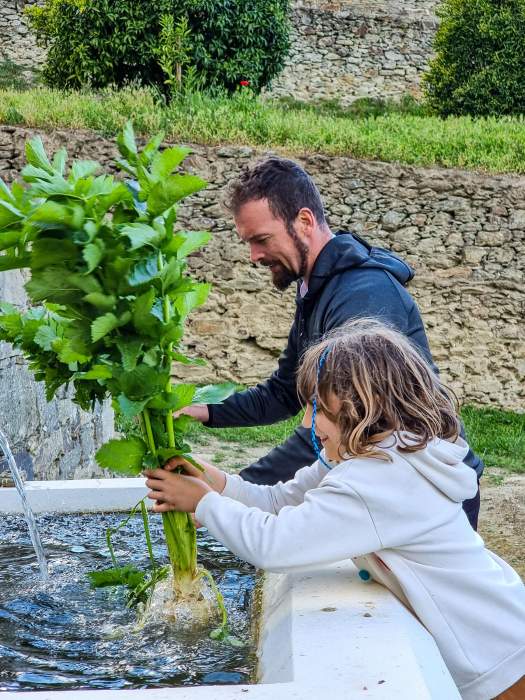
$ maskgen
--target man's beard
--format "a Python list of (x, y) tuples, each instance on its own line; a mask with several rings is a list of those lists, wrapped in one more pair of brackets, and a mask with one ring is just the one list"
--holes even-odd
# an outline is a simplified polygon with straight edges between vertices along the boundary
[(277, 261), (262, 263), (266, 266), (274, 266), (272, 270), (272, 280), (275, 287), (280, 291), (284, 291), (289, 287), (291, 283), (303, 278), (306, 273), (309, 249), (307, 245), (298, 238), (296, 231), (292, 228), (287, 229), (292, 238), (296, 249), (299, 255), (299, 268), (298, 272), (289, 269)]

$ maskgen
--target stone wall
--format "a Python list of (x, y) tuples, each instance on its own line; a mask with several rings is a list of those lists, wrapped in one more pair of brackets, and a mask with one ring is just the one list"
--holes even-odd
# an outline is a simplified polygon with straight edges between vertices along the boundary
[[(7, 435), (17, 462), (28, 479), (51, 479), (84, 478), (102, 475), (94, 460), (94, 453), (103, 442), (110, 438), (113, 432), (113, 416), (109, 406), (99, 406), (94, 414), (82, 411), (72, 402), (69, 394), (64, 390), (60, 390), (56, 398), (51, 403), (46, 402), (44, 385), (35, 382), (23, 357), (8, 344), (0, 342), (0, 429)], [(22, 274), (18, 271), (0, 272), (0, 299), (24, 308), (26, 301)], [(0, 473), (8, 467), (0, 452)]]
[(437, 21), (434, 12), (439, 0), (411, 0), (407, 2), (374, 0), (354, 0), (328, 2), (321, 0), (296, 0), (292, 7), (292, 48), (284, 71), (273, 83), (271, 94), (278, 96), (290, 96), (303, 101), (326, 99), (337, 99), (344, 105), (362, 97), (397, 98), (408, 93), (417, 97), (420, 93), (420, 77), (427, 65), (432, 49), (432, 43), (437, 27)]
[(37, 4), (38, 0), (0, 0), (0, 61), (9, 59), (24, 69), (25, 78), (31, 78), (33, 73), (42, 63), (45, 57), (45, 51), (36, 46), (34, 37), (30, 31), (23, 13), (23, 7), (32, 4)]
[[(407, 93), (418, 95), (420, 77), (427, 64), (437, 23), (434, 11), (440, 0), (348, 0), (327, 2), (323, 0), (291, 0), (292, 46), (285, 70), (274, 82), (270, 94), (277, 96), (289, 96), (302, 100), (335, 99), (347, 104), (360, 97), (395, 98)], [(0, 60), (2, 53), (26, 68), (39, 66), (44, 56), (43, 51), (35, 47), (33, 38), (29, 33), (21, 11), (24, 5), (38, 0), (3, 0), (0, 4)]]
[[(297, 158), (314, 177), (325, 200), (330, 226), (354, 230), (378, 245), (391, 248), (413, 265), (417, 273), (409, 288), (422, 310), (434, 355), (445, 379), (464, 401), (524, 411), (525, 405), (525, 177), (498, 176), (442, 169), (428, 169), (316, 155)], [(190, 166), (209, 181), (209, 187), (180, 211), (180, 224), (196, 230), (211, 229), (214, 238), (205, 250), (191, 258), (191, 266), (198, 276), (215, 284), (208, 305), (193, 315), (188, 340), (189, 348), (208, 359), (210, 366), (192, 377), (201, 381), (230, 380), (251, 384), (265, 377), (273, 368), (286, 340), (293, 313), (293, 292), (280, 294), (271, 287), (268, 271), (249, 264), (247, 248), (236, 237), (230, 220), (219, 206), (225, 184), (263, 154), (249, 147), (195, 147)], [(65, 144), (72, 155), (94, 158), (106, 163), (116, 152), (112, 143), (95, 135), (61, 131), (43, 137), (52, 149)], [(0, 176), (11, 180), (23, 165), (23, 142), (34, 132), (13, 127), (0, 127)]]

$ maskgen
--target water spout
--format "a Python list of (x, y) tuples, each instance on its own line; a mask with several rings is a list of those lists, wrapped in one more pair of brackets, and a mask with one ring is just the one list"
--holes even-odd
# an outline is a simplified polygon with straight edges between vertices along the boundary
[(48, 581), (48, 570), (46, 558), (37, 528), (33, 513), (30, 507), (24, 487), (22, 479), (7, 439), (4, 433), (0, 429), (0, 449), (3, 453), (7, 461), (10, 468), (14, 484), (16, 487), (21, 500), (32, 543), (35, 550), (40, 571), (41, 580)]

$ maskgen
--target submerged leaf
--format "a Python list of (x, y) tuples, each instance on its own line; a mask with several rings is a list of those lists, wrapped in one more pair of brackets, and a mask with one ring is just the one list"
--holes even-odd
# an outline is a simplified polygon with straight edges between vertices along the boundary
[(124, 585), (134, 589), (141, 585), (145, 579), (145, 573), (131, 566), (125, 566), (123, 567), (115, 567), (99, 571), (91, 571), (87, 574), (92, 587), (97, 588), (111, 586)]

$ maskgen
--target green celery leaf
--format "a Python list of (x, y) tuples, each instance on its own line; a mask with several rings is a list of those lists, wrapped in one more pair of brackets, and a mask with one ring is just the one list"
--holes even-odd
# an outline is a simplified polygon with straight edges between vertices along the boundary
[(125, 158), (130, 159), (130, 156), (137, 155), (137, 147), (132, 122), (128, 121), (125, 125), (123, 130), (117, 137), (116, 141), (120, 152)]
[(234, 393), (237, 385), (233, 383), (223, 383), (221, 384), (209, 385), (197, 388), (192, 401), (193, 404), (219, 404)]
[(92, 273), (99, 264), (104, 256), (105, 248), (104, 244), (102, 240), (98, 240), (93, 243), (90, 243), (83, 248), (82, 255), (88, 267), (87, 273)]
[(119, 319), (112, 313), (107, 313), (95, 319), (91, 325), (91, 336), (93, 342), (97, 342), (120, 325)]
[(181, 353), (172, 353), (172, 359), (174, 362), (178, 362), (185, 365), (200, 366), (206, 366), (206, 361), (201, 358), (191, 358)]
[(60, 336), (57, 336), (56, 331), (52, 326), (46, 325), (41, 325), (34, 337), (34, 342), (44, 350), (49, 351), (53, 350), (53, 343)]
[(152, 160), (157, 152), (164, 138), (164, 134), (161, 132), (151, 138), (142, 150), (139, 156), (140, 162), (144, 165), (149, 165)]
[(76, 372), (73, 377), (75, 379), (84, 381), (88, 380), (109, 379), (112, 377), (112, 372), (110, 367), (106, 365), (93, 365), (89, 371), (83, 372)]
[(161, 325), (160, 321), (153, 315), (152, 310), (155, 300), (155, 292), (154, 288), (150, 288), (147, 292), (137, 298), (133, 305), (133, 324), (138, 332), (146, 335), (156, 337), (160, 331)]
[(90, 160), (78, 160), (74, 161), (71, 167), (70, 179), (76, 180), (88, 177), (92, 175), (100, 168), (100, 164), (98, 162)]
[(67, 152), (64, 148), (60, 148), (54, 155), (52, 164), (54, 169), (58, 174), (62, 176), (64, 172), (67, 160)]
[(189, 231), (182, 231), (176, 233), (170, 241), (163, 249), (167, 252), (175, 252), (179, 260), (186, 258), (191, 253), (205, 245), (211, 239), (211, 233), (206, 231), (197, 231), (193, 232)]
[(17, 245), (22, 237), (22, 232), (14, 230), (5, 230), (0, 232), (0, 251), (2, 251)]
[(123, 394), (120, 394), (117, 399), (119, 408), (119, 410), (124, 417), (128, 418), (132, 418), (140, 414), (143, 410), (147, 403), (149, 399), (147, 398), (141, 401), (133, 401)]
[(95, 588), (110, 586), (124, 585), (134, 589), (141, 585), (145, 579), (145, 575), (142, 571), (138, 570), (131, 566), (118, 567), (97, 571), (91, 571), (87, 574), (92, 587)]
[(15, 269), (20, 269), (30, 266), (30, 255), (23, 255), (19, 256), (13, 255), (0, 255), (0, 272)]
[(152, 227), (143, 223), (139, 222), (125, 225), (120, 228), (120, 233), (128, 237), (131, 243), (130, 250), (136, 250), (147, 245), (150, 245), (154, 247), (159, 243), (163, 236), (164, 235), (160, 233)]
[(136, 367), (137, 361), (143, 346), (143, 341), (139, 339), (122, 339), (117, 340), (117, 346), (121, 354), (123, 369), (127, 372), (132, 370)]
[(0, 200), (0, 230), (8, 227), (23, 219), (24, 216), (15, 205), (3, 200)]
[(178, 260), (174, 258), (161, 270), (160, 275), (163, 295), (167, 293), (173, 285), (178, 285), (185, 265)]
[(98, 309), (104, 311), (108, 311), (115, 308), (116, 302), (116, 297), (113, 295), (108, 295), (102, 294), (98, 292), (93, 292), (95, 293), (88, 294), (83, 297), (83, 300)]
[(34, 241), (31, 253), (31, 267), (33, 271), (36, 270), (44, 269), (50, 266), (61, 266), (63, 265), (67, 267), (77, 259), (79, 251), (76, 245), (68, 240), (46, 237)]
[(196, 386), (192, 384), (178, 384), (171, 387), (171, 391), (163, 391), (152, 398), (148, 404), (148, 407), (156, 410), (167, 410), (176, 411), (191, 404), (196, 390)]
[(152, 161), (151, 168), (152, 175), (158, 180), (168, 177), (183, 161), (191, 152), (191, 149), (184, 147), (170, 147), (159, 153), (156, 154)]
[(158, 259), (156, 254), (150, 256), (136, 265), (128, 276), (128, 281), (131, 286), (139, 286), (159, 277)]
[(211, 285), (207, 283), (198, 283), (193, 286), (193, 291), (177, 295), (173, 301), (174, 306), (177, 310), (182, 318), (184, 318), (189, 315), (193, 309), (205, 303), (208, 297), (211, 287)]
[(90, 355), (85, 352), (84, 348), (80, 349), (74, 341), (68, 338), (59, 338), (53, 342), (52, 347), (60, 362), (65, 364), (69, 364), (77, 362), (82, 363), (86, 362), (90, 360)]
[(160, 181), (154, 184), (147, 199), (148, 211), (152, 216), (158, 216), (185, 197), (204, 188), (207, 183), (199, 177), (185, 174), (174, 175), (168, 179)]
[(142, 364), (128, 372), (121, 372), (118, 377), (119, 384), (124, 394), (133, 401), (139, 401), (143, 399), (151, 397), (163, 391), (167, 384), (169, 379), (169, 373), (161, 373), (158, 369), (154, 369), (146, 365)]
[(54, 174), (54, 170), (45, 151), (41, 137), (37, 136), (27, 142), (25, 148), (27, 162), (37, 168), (40, 168), (50, 174)]
[(101, 468), (108, 469), (120, 474), (137, 475), (141, 473), (143, 458), (147, 451), (146, 443), (140, 438), (135, 436), (119, 440), (113, 439), (104, 444), (96, 453), (96, 458), (97, 462)]

